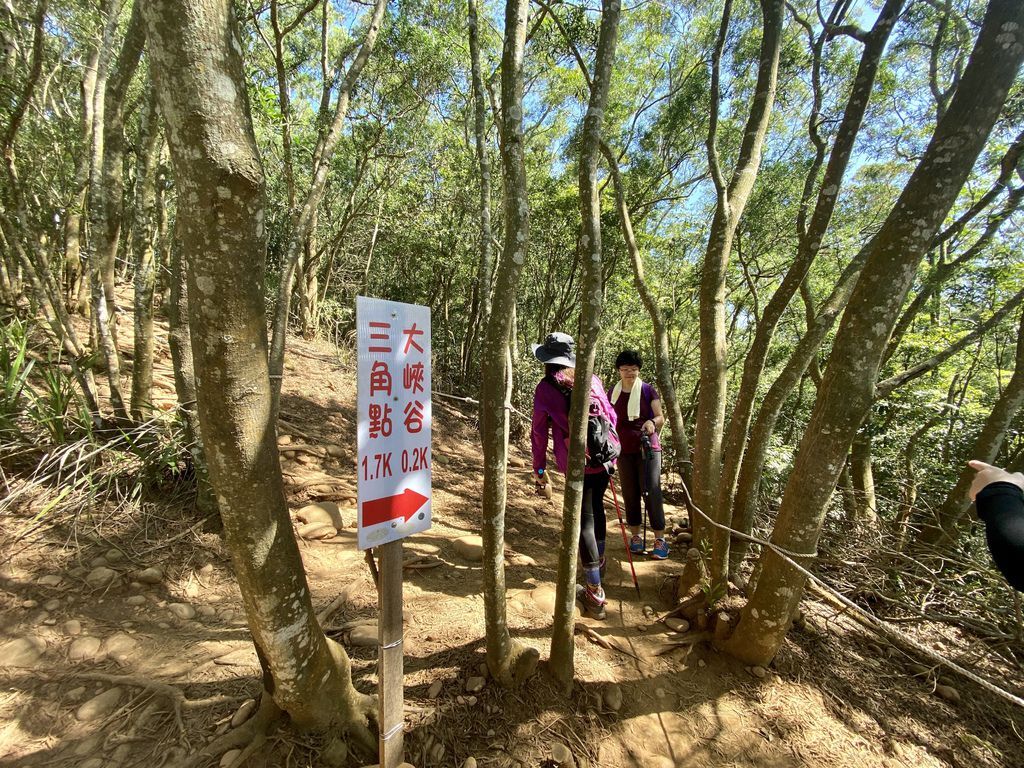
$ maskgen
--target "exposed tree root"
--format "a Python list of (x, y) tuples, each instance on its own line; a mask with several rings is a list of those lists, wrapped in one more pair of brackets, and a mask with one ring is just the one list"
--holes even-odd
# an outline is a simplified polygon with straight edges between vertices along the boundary
[(197, 768), (205, 762), (216, 758), (233, 749), (243, 748), (242, 752), (231, 765), (236, 766), (242, 765), (245, 759), (263, 745), (272, 727), (278, 723), (282, 713), (271, 696), (264, 691), (257, 712), (247, 721), (237, 728), (230, 730), (193, 755), (186, 757), (173, 768)]
[[(539, 661), (539, 650), (524, 644), (513, 638), (510, 642), (509, 652), (506, 658), (501, 660), (501, 667), (497, 669), (490, 669), (492, 675), (497, 682), (504, 687), (509, 688), (518, 687), (535, 674)], [(491, 667), (490, 662), (488, 658), (488, 666)]]
[[(63, 674), (62, 677), (72, 677), (77, 679), (88, 680), (144, 689), (169, 699), (173, 707), (176, 724), (181, 734), (186, 733), (181, 711), (198, 709), (214, 705), (237, 702), (240, 697), (234, 696), (214, 696), (201, 699), (188, 699), (181, 690), (173, 685), (134, 675), (114, 675), (105, 673), (69, 671)], [(51, 677), (43, 675), (47, 679), (56, 679)]]

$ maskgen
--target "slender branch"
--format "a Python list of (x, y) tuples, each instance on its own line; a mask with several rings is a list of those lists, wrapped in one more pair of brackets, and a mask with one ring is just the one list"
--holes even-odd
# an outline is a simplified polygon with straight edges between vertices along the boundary
[(720, 78), (721, 60), (727, 36), (731, 16), (732, 0), (725, 0), (722, 17), (712, 61), (712, 67), (710, 91), (711, 100), (707, 144), (707, 149), (709, 168), (721, 203), (726, 201), (727, 189), (716, 144), (721, 96), (720, 89)]
[(930, 358), (906, 370), (879, 383), (876, 388), (875, 399), (882, 399), (888, 396), (897, 388), (935, 368), (997, 325), (1012, 311), (1024, 301), (1024, 288), (1017, 293), (1005, 304), (985, 321), (980, 324), (972, 331)]

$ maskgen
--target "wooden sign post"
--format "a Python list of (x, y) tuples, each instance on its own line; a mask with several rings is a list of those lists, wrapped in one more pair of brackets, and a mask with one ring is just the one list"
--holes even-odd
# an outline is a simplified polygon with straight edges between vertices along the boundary
[(356, 313), (358, 336), (358, 544), (361, 549), (376, 548), (378, 557), (378, 631), (379, 761), (381, 768), (397, 768), (404, 760), (403, 748), (404, 702), (403, 684), (402, 537), (428, 529), (431, 523), (431, 427), (430, 308), (357, 296)]

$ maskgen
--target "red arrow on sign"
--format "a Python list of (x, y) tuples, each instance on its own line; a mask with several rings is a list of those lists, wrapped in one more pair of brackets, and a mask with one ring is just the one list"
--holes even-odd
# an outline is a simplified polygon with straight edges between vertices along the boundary
[(400, 494), (367, 501), (363, 503), (362, 508), (363, 513), (362, 520), (363, 527), (367, 527), (399, 518), (403, 518), (407, 522), (429, 499), (412, 489), (407, 488)]

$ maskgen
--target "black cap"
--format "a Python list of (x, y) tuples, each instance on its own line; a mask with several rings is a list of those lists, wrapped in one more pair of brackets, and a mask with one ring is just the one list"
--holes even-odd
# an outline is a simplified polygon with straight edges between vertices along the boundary
[(531, 345), (533, 353), (541, 363), (561, 365), (574, 368), (576, 363), (574, 352), (575, 344), (572, 337), (563, 333), (555, 332), (548, 335), (543, 344), (535, 344)]

